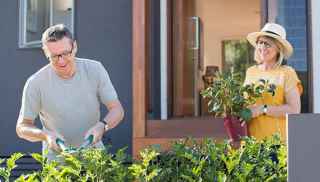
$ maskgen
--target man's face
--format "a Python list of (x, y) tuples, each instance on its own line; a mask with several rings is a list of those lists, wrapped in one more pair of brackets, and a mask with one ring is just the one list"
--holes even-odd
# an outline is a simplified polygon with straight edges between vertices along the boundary
[(75, 70), (75, 59), (76, 47), (76, 43), (66, 37), (64, 37), (64, 38), (55, 42), (47, 42), (44, 46), (44, 50), (45, 54), (49, 59), (51, 65), (56, 73), (61, 77), (67, 79), (72, 77)]

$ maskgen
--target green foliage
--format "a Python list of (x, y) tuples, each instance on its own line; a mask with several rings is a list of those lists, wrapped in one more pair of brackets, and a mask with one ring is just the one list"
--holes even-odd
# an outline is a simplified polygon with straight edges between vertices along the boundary
[(34, 172), (30, 174), (20, 176), (16, 181), (21, 182), (37, 181), (46, 182), (83, 182), (92, 181), (97, 182), (108, 181), (112, 182), (125, 181), (132, 181), (132, 177), (133, 178), (129, 172), (127, 163), (129, 159), (125, 153), (125, 149), (119, 149), (115, 155), (109, 153), (105, 150), (97, 149), (90, 149), (86, 150), (82, 150), (77, 153), (72, 154), (68, 153), (62, 153), (59, 159), (62, 159), (59, 161), (49, 161), (41, 155), (35, 153), (31, 156), (42, 165), (42, 170)]
[[(134, 173), (136, 180), (143, 182), (147, 181), (160, 182), (207, 182), (211, 181), (218, 182), (239, 182), (272, 181), (287, 181), (287, 164), (286, 147), (280, 140), (280, 136), (276, 135), (271, 138), (261, 141), (249, 137), (245, 138), (242, 147), (237, 150), (233, 149), (228, 142), (218, 144), (211, 140), (207, 139), (200, 143), (198, 143), (193, 140), (184, 140), (176, 142), (172, 145), (172, 149), (169, 152), (159, 153), (152, 149), (148, 149), (141, 153), (141, 160), (147, 163), (142, 162), (133, 165), (134, 170), (140, 172)], [(152, 174), (152, 178), (145, 178), (154, 171), (158, 171)]]
[(129, 181), (131, 180), (131, 176), (128, 170), (128, 165), (127, 167), (126, 163), (129, 159), (127, 155), (125, 153), (125, 149), (119, 149), (115, 155), (106, 152), (106, 150), (101, 150), (95, 149), (97, 150), (88, 150), (83, 153), (80, 155), (80, 159), (82, 163), (83, 169), (86, 173), (89, 178), (93, 181)]
[(143, 159), (135, 164), (132, 164), (129, 168), (133, 175), (134, 176), (142, 182), (149, 182), (153, 180), (155, 176), (159, 175), (160, 171), (161, 173), (161, 168), (158, 167), (158, 166), (151, 163), (160, 153), (159, 153), (153, 149), (146, 149), (142, 151), (141, 150), (140, 154), (142, 158)]
[(274, 84), (269, 84), (269, 82), (262, 79), (257, 83), (253, 83), (248, 85), (244, 85), (242, 76), (238, 73), (231, 72), (227, 72), (223, 73), (218, 73), (217, 76), (212, 85), (202, 91), (201, 95), (209, 100), (208, 104), (209, 112), (215, 113), (215, 116), (234, 116), (239, 117), (248, 122), (251, 118), (251, 111), (247, 107), (255, 103), (258, 98), (262, 97), (262, 93), (269, 93), (274, 95), (276, 88)]
[[(11, 157), (6, 160), (6, 167), (1, 167), (0, 170), (0, 176), (4, 178), (5, 182), (9, 182), (11, 174), (11, 171), (15, 168), (17, 167), (16, 162), (16, 161), (22, 157), (23, 157), (23, 154), (19, 153), (14, 153)], [(0, 159), (0, 164), (1, 164), (5, 161), (4, 159)]]
[[(149, 148), (140, 152), (140, 159), (130, 164), (127, 163), (129, 159), (125, 153), (125, 149), (121, 149), (114, 155), (109, 153), (104, 150), (94, 149), (85, 150), (75, 154), (62, 154), (63, 162), (49, 161), (44, 157), (39, 154), (31, 154), (42, 165), (42, 169), (29, 174), (21, 175), (15, 182), (100, 182), (104, 181), (113, 182), (128, 182), (132, 181), (139, 182), (222, 182), (254, 182), (258, 181), (281, 182), (287, 180), (287, 151), (286, 147), (281, 141), (279, 135), (275, 135), (271, 138), (260, 141), (253, 138), (245, 137), (242, 146), (238, 149), (233, 149), (228, 142), (217, 143), (210, 139), (205, 139), (200, 142), (192, 139), (181, 140), (173, 143), (170, 151), (162, 152), (155, 148)], [(20, 158), (23, 154), (14, 154), (11, 158), (7, 160), (7, 168), (1, 169), (7, 172), (2, 175), (9, 182), (10, 172), (15, 166), (15, 161)]]

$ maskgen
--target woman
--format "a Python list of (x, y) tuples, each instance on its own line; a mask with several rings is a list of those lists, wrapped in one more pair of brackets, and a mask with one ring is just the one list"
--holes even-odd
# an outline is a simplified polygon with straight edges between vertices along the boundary
[(257, 100), (256, 104), (249, 107), (252, 113), (253, 119), (249, 122), (248, 127), (249, 135), (258, 139), (262, 139), (278, 132), (281, 136), (282, 140), (286, 141), (286, 114), (296, 113), (300, 113), (300, 109), (301, 105), (300, 100), (300, 95), (302, 91), (301, 83), (297, 76), (297, 75), (293, 68), (282, 64), (284, 59), (288, 59), (291, 55), (293, 51), (291, 44), (286, 39), (286, 33), (283, 27), (274, 23), (267, 23), (260, 32), (249, 33), (247, 37), (248, 41), (255, 47), (255, 59), (258, 64), (249, 68), (246, 73), (245, 84), (258, 83), (260, 79), (268, 80), (272, 84), (276, 85), (275, 95), (273, 96), (269, 93), (264, 93), (262, 98)]

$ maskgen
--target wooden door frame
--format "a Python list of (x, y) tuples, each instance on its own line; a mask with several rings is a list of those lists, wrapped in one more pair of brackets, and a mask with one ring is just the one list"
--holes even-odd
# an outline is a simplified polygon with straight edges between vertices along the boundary
[[(133, 1), (133, 31), (132, 29), (133, 40), (132, 44), (133, 48), (133, 60), (132, 64), (133, 69), (132, 76), (133, 90), (132, 94), (133, 100), (133, 128), (132, 153), (134, 157), (137, 157), (139, 151), (148, 146), (155, 144), (160, 144), (165, 149), (169, 148), (171, 141), (192, 136), (197, 139), (201, 139), (205, 137), (212, 137), (220, 139), (224, 139), (227, 137), (223, 129), (223, 123), (220, 118), (215, 118), (211, 117), (207, 118), (188, 118), (164, 120), (147, 120), (147, 94), (146, 90), (147, 84), (147, 67), (149, 60), (150, 48), (149, 41), (150, 23), (149, 16), (150, 18), (149, 0), (140, 0), (138, 1)], [(170, 56), (172, 56), (172, 41), (169, 39), (168, 51)], [(169, 38), (171, 38), (172, 31), (171, 30), (172, 26), (168, 26)], [(168, 22), (172, 21), (170, 12), (169, 11)], [(169, 62), (171, 61), (169, 57)]]
[(132, 2), (133, 10), (133, 29), (132, 33), (133, 38), (132, 42), (133, 50), (132, 54), (133, 58), (132, 66), (133, 68), (132, 78), (133, 96), (132, 94), (133, 102), (133, 138), (138, 138), (146, 136), (146, 124), (145, 126), (146, 118), (146, 72), (146, 62), (148, 61), (149, 47), (148, 43), (149, 39), (147, 35), (149, 28), (148, 29), (150, 22), (148, 22), (149, 12), (149, 6), (148, 0), (141, 0)]
[[(163, 150), (170, 148), (171, 141), (192, 136), (197, 139), (200, 140), (204, 138), (214, 138), (217, 140), (222, 140), (228, 138), (224, 131), (222, 119), (220, 118), (209, 117), (205, 118), (187, 118), (177, 119), (173, 118), (169, 120), (148, 120), (147, 115), (147, 94), (146, 90), (147, 84), (147, 66), (149, 61), (150, 47), (149, 43), (150, 21), (149, 19), (150, 15), (150, 4), (149, 0), (138, 0), (136, 1), (132, 1), (133, 23), (132, 32), (133, 40), (132, 44), (133, 48), (133, 60), (132, 65), (133, 69), (132, 74), (133, 102), (132, 106), (133, 110), (133, 126), (132, 151), (133, 157), (137, 157), (140, 150), (151, 145), (160, 144)], [(172, 27), (168, 25), (168, 57), (169, 55), (168, 62), (172, 62)], [(172, 13), (168, 11), (168, 23), (172, 22)], [(168, 108), (172, 108), (172, 104), (169, 97)], [(262, 7), (265, 7), (265, 0), (261, 0)], [(265, 20), (265, 11), (262, 15), (262, 22)], [(170, 65), (168, 76), (172, 78)], [(169, 81), (168, 89), (173, 88)], [(170, 5), (171, 0), (166, 0), (169, 7)], [(173, 94), (169, 89), (167, 92)]]

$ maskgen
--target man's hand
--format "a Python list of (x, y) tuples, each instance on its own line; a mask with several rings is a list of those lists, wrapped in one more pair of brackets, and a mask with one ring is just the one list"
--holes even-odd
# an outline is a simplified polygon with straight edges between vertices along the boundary
[(48, 148), (58, 152), (61, 152), (61, 149), (56, 142), (57, 138), (59, 138), (64, 141), (65, 140), (62, 136), (55, 133), (51, 131), (46, 130), (42, 131), (44, 132), (46, 137), (45, 136), (46, 140), (47, 144), (48, 144)]
[(23, 118), (19, 116), (17, 123), (16, 128), (17, 135), (21, 138), (25, 139), (32, 142), (44, 141), (48, 143), (48, 148), (52, 149), (56, 151), (61, 151), (60, 147), (56, 144), (56, 140), (58, 137), (63, 140), (64, 140), (63, 136), (62, 136), (51, 131), (45, 130), (46, 129), (43, 130), (35, 126), (34, 121), (29, 119)]
[(85, 140), (91, 135), (93, 135), (93, 140), (92, 144), (94, 145), (95, 144), (101, 140), (105, 131), (105, 127), (104, 123), (100, 122), (97, 122), (93, 127), (89, 129), (85, 135)]

